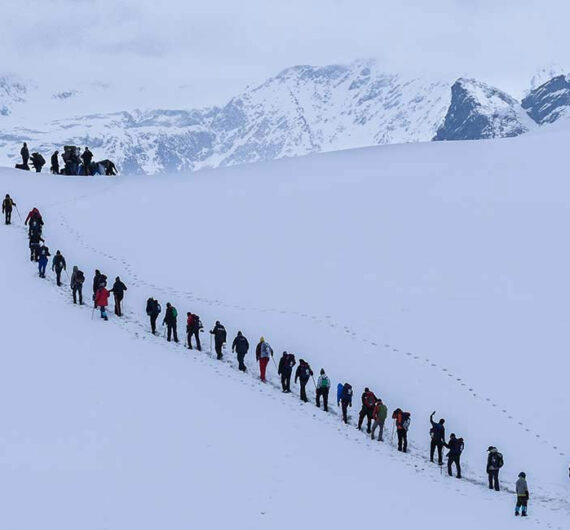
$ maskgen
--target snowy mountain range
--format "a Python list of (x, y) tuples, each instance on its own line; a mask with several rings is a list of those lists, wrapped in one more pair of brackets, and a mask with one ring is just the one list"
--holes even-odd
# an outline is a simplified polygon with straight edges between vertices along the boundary
[[(185, 110), (171, 109), (135, 110), (81, 114), (82, 102), (104, 99), (99, 93), (92, 97), (88, 93), (73, 89), (41, 96), (37, 89), (21, 81), (5, 77), (0, 79), (0, 161), (12, 166), (18, 157), (20, 143), (26, 140), (32, 149), (48, 154), (66, 144), (88, 145), (99, 158), (112, 158), (124, 173), (147, 174), (225, 166), (373, 145), (438, 140), (480, 139), (516, 136), (563, 116), (570, 100), (566, 78), (561, 75), (529, 91), (522, 103), (505, 92), (474, 79), (432, 79), (385, 73), (372, 61), (359, 61), (349, 65), (297, 66), (285, 70), (258, 86), (248, 88), (221, 107)], [(109, 87), (97, 86), (91, 90), (105, 91)]]

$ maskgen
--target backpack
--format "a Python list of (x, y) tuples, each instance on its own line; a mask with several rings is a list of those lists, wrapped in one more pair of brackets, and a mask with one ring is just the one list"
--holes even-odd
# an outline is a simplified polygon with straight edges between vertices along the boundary
[(350, 401), (352, 397), (353, 393), (352, 388), (350, 384), (346, 383), (343, 388), (342, 399), (346, 401)]
[(310, 378), (311, 374), (310, 366), (307, 364), (306, 363), (303, 369), (303, 372), (304, 376), (307, 380)]
[(172, 306), (172, 316), (173, 318), (177, 318), (178, 314), (176, 308)]
[(76, 274), (76, 283), (82, 284), (83, 283), (85, 279), (84, 274), (82, 271), (78, 270)]
[(491, 455), (491, 463), (493, 467), (495, 467), (499, 469), (503, 467), (504, 463), (503, 456), (501, 453), (498, 452)]
[(373, 408), (376, 402), (376, 398), (374, 394), (370, 391), (365, 394), (364, 402), (367, 408)]
[(323, 374), (321, 377), (321, 388), (330, 388), (330, 380), (326, 374)]
[(403, 428), (407, 431), (409, 428), (411, 422), (410, 413), (408, 412), (402, 412), (401, 420), (401, 424)]

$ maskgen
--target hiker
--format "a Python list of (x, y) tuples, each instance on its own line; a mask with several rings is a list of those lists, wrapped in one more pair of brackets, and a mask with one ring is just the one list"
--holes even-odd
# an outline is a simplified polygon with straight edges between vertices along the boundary
[(27, 167), (30, 156), (28, 147), (26, 142), (24, 142), (22, 147), (20, 151), (20, 153), (22, 157), (22, 164)]
[[(96, 293), (100, 287), (106, 287), (107, 279), (106, 275), (99, 273), (101, 272), (97, 269), (96, 268), (95, 273), (92, 284), (93, 296), (93, 301), (95, 302)], [(98, 307), (96, 303), (94, 303), (94, 307)]]
[(117, 169), (115, 165), (111, 160), (105, 159), (105, 160), (97, 162), (97, 166), (102, 166), (106, 176), (113, 176), (117, 174)]
[(371, 432), (371, 425), (375, 404), (377, 399), (373, 392), (366, 387), (361, 397), (362, 407), (359, 413), (359, 418), (357, 428), (359, 430), (361, 430), (362, 424), (365, 417), (367, 418), (367, 433), (370, 434)]
[(76, 304), (77, 302), (77, 295), (79, 299), (79, 305), (83, 305), (82, 291), (82, 287), (85, 280), (84, 273), (78, 269), (78, 266), (74, 266), (70, 281), (70, 286), (72, 290), (73, 298), (73, 303)]
[(34, 207), (28, 214), (25, 220), (24, 224), (29, 226), (28, 236), (31, 236), (32, 231), (39, 228), (41, 236), (41, 228), (44, 224), (43, 219), (38, 209)]
[(330, 379), (326, 374), (324, 369), (320, 369), (320, 374), (317, 381), (316, 390), (316, 406), (320, 408), (320, 399), (322, 396), (323, 402), (323, 410), (328, 413), (328, 398), (330, 386)]
[(292, 370), (296, 363), (295, 355), (284, 351), (278, 365), (278, 375), (281, 375), (282, 392), (287, 393), (291, 393), (290, 387), (292, 372)]
[(245, 336), (243, 336), (242, 332), (238, 331), (237, 335), (234, 339), (232, 346), (232, 352), (237, 353), (237, 358), (239, 366), (239, 370), (244, 372), (248, 371), (244, 363), (244, 358), (247, 353), (249, 349), (249, 343)]
[(489, 483), (489, 489), (493, 489), (496, 491), (500, 491), (499, 482), (499, 472), (500, 468), (504, 465), (503, 455), (498, 451), (496, 447), (490, 446), (488, 449), (488, 454), (486, 470), (488, 475)]
[(107, 322), (108, 318), (106, 311), (106, 308), (108, 304), (108, 300), (111, 292), (106, 289), (106, 283), (104, 284), (100, 284), (100, 286), (96, 292), (95, 297), (95, 307), (99, 307), (102, 318)]
[(113, 294), (114, 298), (114, 311), (117, 316), (122, 317), (122, 311), (121, 304), (124, 297), (124, 293), (127, 289), (126, 285), (119, 279), (121, 278), (117, 276), (111, 290)]
[(11, 224), (11, 216), (13, 208), (17, 205), (16, 204), (12, 199), (9, 194), (6, 194), (5, 198), (2, 203), (2, 213), (5, 214), (5, 224), (7, 225)]
[(348, 424), (347, 410), (349, 406), (352, 407), (352, 399), (353, 393), (352, 386), (348, 383), (343, 384), (339, 383), (337, 387), (337, 406), (341, 406), (343, 420), (345, 424)]
[(266, 369), (269, 362), (270, 357), (273, 357), (273, 351), (270, 345), (265, 341), (264, 337), (261, 337), (259, 342), (256, 348), (256, 359), (259, 363), (260, 369), (260, 378), (262, 382), (266, 383)]
[(460, 457), (462, 452), (464, 448), (464, 443), (463, 438), (456, 438), (456, 434), (452, 433), (448, 442), (445, 446), (450, 450), (447, 455), (448, 461), (448, 472), (449, 476), (452, 476), (452, 464), (455, 463), (457, 472), (457, 478), (460, 479), (461, 477), (461, 472)]
[(84, 174), (85, 176), (89, 176), (91, 173), (90, 169), (92, 158), (93, 160), (93, 154), (89, 149), (88, 147), (85, 147), (85, 149), (81, 156), (82, 162), (83, 160)]
[(526, 517), (529, 497), (529, 493), (528, 486), (526, 480), (526, 475), (524, 472), (520, 472), (516, 483), (516, 487), (517, 501), (515, 511), (515, 516), (519, 516), (519, 510), (521, 516)]
[(295, 382), (296, 384), (298, 379), (300, 383), (300, 399), (305, 402), (308, 402), (306, 391), (306, 386), (309, 380), (313, 376), (313, 372), (309, 364), (304, 359), (300, 359), (295, 375)]
[(40, 153), (34, 152), (31, 156), (31, 158), (32, 164), (36, 171), (36, 173), (40, 173), (42, 169), (43, 165), (45, 165), (46, 162), (44, 158)]
[(445, 444), (445, 429), (444, 427), (445, 419), (441, 418), (436, 424), (433, 420), (433, 417), (436, 411), (433, 411), (430, 417), (431, 428), (430, 431), (431, 440), (430, 447), (430, 461), (433, 462), (435, 450), (437, 447), (438, 455), (438, 465), (443, 465), (443, 460), (442, 451)]
[(38, 232), (31, 234), (29, 239), (30, 257), (30, 261), (35, 261), (36, 263), (39, 259), (39, 250), (44, 240)]
[(396, 420), (396, 425), (398, 441), (398, 451), (406, 453), (407, 451), (407, 432), (409, 428), (411, 420), (411, 413), (402, 411), (399, 407), (393, 413), (392, 418)]
[(220, 360), (223, 358), (223, 346), (227, 339), (227, 334), (224, 326), (217, 320), (214, 329), (210, 330), (210, 334), (214, 336), (215, 350), (217, 355), (217, 359)]
[(61, 274), (62, 270), (66, 270), (66, 262), (64, 257), (59, 250), (57, 250), (52, 262), (52, 271), (55, 271), (56, 277), (57, 286), (61, 286)]
[(52, 174), (59, 174), (60, 171), (59, 166), (59, 160), (58, 158), (59, 152), (56, 150), (51, 156), (50, 160), (51, 164), (50, 170)]
[(146, 309), (146, 314), (150, 317), (151, 331), (153, 335), (157, 335), (156, 328), (156, 324), (157, 318), (161, 311), (161, 307), (158, 301), (151, 297), (147, 300)]
[(383, 435), (385, 420), (387, 417), (387, 406), (383, 403), (381, 399), (377, 399), (376, 403), (374, 407), (373, 416), (373, 423), (371, 433), (371, 439), (374, 440), (375, 438), (375, 432), (378, 426), (379, 428), (379, 434), (378, 441), (383, 441)]
[(51, 256), (49, 249), (44, 243), (39, 249), (38, 254), (39, 258), (38, 259), (38, 266), (39, 274), (40, 278), (45, 278), (45, 273), (48, 262), (48, 257)]
[(170, 342), (171, 340), (171, 336), (173, 336), (174, 342), (178, 344), (177, 327), (177, 318), (178, 314), (176, 308), (168, 302), (166, 306), (165, 316), (163, 320), (163, 325), (167, 325), (167, 341)]
[(201, 352), (201, 345), (200, 340), (199, 333), (203, 328), (202, 324), (198, 315), (187, 312), (187, 327), (186, 325), (188, 349), (192, 349), (192, 336), (194, 336), (196, 343), (196, 349)]

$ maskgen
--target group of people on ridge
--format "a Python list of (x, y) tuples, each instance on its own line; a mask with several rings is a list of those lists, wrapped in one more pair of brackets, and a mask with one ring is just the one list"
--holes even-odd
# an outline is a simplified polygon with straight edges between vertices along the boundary
[[(438, 465), (443, 466), (443, 448), (449, 449), (446, 455), (448, 475), (452, 476), (455, 464), (457, 479), (461, 478), (461, 455), (464, 449), (464, 440), (452, 433), (447, 442), (445, 434), (445, 418), (434, 421), (435, 410), (430, 414), (430, 460), (433, 464), (436, 451)], [(384, 430), (388, 412), (387, 405), (366, 386), (361, 396), (361, 407), (356, 428), (361, 430), (366, 419), (366, 431), (374, 441), (378, 428), (378, 441), (384, 441)], [(92, 283), (94, 310), (99, 307), (102, 320), (108, 320), (106, 309), (111, 293), (114, 298), (116, 316), (122, 317), (122, 302), (127, 288), (118, 275), (111, 289), (107, 291), (107, 276), (96, 269)], [(38, 262), (39, 276), (44, 279), (50, 251), (42, 237), (44, 221), (39, 209), (33, 208), (28, 214), (24, 223), (28, 228), (30, 260)], [(300, 384), (300, 400), (308, 402), (306, 385), (312, 379), (315, 387), (317, 408), (323, 402), (323, 410), (328, 413), (328, 399), (331, 382), (325, 370), (321, 368), (317, 382), (310, 365), (305, 359), (300, 359), (295, 374), (294, 382)], [(404, 453), (408, 450), (407, 434), (411, 423), (411, 413), (398, 408), (391, 413), (397, 435), (397, 450)], [(493, 446), (489, 446), (486, 469), (490, 490), (500, 491), (499, 472), (504, 464), (503, 455)], [(291, 378), (297, 362), (294, 354), (284, 351), (277, 367), (283, 393), (290, 393)], [(261, 382), (267, 382), (267, 367), (274, 354), (273, 348), (262, 335), (255, 349), (256, 360), (259, 364)], [(200, 336), (203, 326), (199, 316), (187, 311), (186, 336), (186, 347), (193, 349), (192, 338), (198, 351), (202, 350)], [(516, 483), (517, 501), (514, 515), (527, 516), (529, 493), (525, 472), (521, 472)], [(339, 383), (337, 387), (337, 405), (341, 408), (343, 423), (349, 424), (348, 408), (352, 407), (353, 389), (349, 383)], [(172, 304), (168, 301), (162, 325), (166, 327), (167, 341), (178, 342), (177, 327), (178, 312)], [(245, 356), (249, 350), (249, 341), (239, 330), (232, 343), (232, 352), (236, 353), (239, 370), (246, 373)], [(222, 360), (228, 333), (219, 320), (210, 331), (217, 359)], [(83, 286), (86, 275), (75, 265), (70, 280), (74, 304), (83, 305)], [(146, 312), (150, 319), (151, 332), (157, 336), (156, 321), (162, 310), (159, 301), (150, 296), (146, 304)], [(57, 285), (61, 286), (61, 273), (67, 269), (66, 260), (58, 249), (52, 261), (52, 269), (55, 273)], [(12, 208), (17, 205), (7, 193), (2, 205), (2, 211), (5, 215), (5, 223), (10, 225)]]
[[(74, 146), (64, 146), (64, 150), (61, 156), (63, 164), (60, 170), (59, 155), (59, 150), (54, 151), (50, 159), (51, 165), (50, 170), (52, 174), (73, 175), (85, 175), (87, 176), (99, 174), (108, 176), (117, 174), (117, 169), (114, 163), (110, 160), (106, 159), (97, 162), (93, 161), (93, 154), (87, 146), (81, 154), (81, 148)], [(22, 159), (22, 164), (16, 164), (16, 169), (30, 170), (30, 163), (37, 173), (41, 172), (43, 167), (46, 163), (45, 158), (38, 152), (33, 152), (30, 156), (30, 152), (26, 142), (24, 142), (20, 152)]]

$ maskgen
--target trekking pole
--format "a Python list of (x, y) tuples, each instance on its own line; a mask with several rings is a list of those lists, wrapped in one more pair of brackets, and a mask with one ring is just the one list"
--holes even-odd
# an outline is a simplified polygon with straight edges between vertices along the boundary
[(69, 281), (70, 279), (70, 278), (66, 269), (64, 269), (65, 272), (68, 279)]
[(392, 433), (391, 435), (392, 445), (394, 445), (394, 438), (395, 426), (396, 420), (394, 419), (392, 427)]
[(316, 390), (317, 388), (317, 386), (313, 375), (311, 375), (311, 377), (313, 381), (315, 388)]
[(210, 334), (210, 344), (209, 353), (212, 354), (212, 334)]
[(95, 305), (92, 310), (91, 320), (93, 320), (94, 316), (95, 309)]
[(271, 358), (276, 369), (277, 372), (278, 370), (278, 368), (274, 358), (272, 354), (271, 357)]
[(15, 206), (18, 216), (19, 217), (21, 222), (23, 223), (23, 220), (17, 207), (18, 206)]

